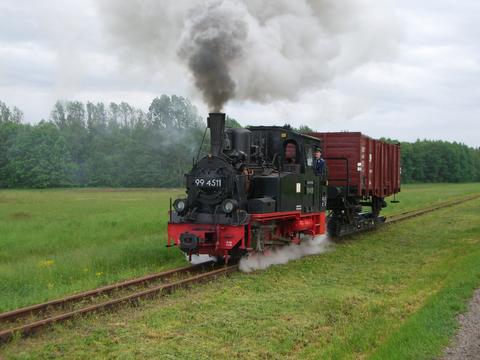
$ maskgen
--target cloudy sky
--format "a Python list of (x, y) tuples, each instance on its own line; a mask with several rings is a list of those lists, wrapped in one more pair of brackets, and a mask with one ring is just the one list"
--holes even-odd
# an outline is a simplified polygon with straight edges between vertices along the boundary
[[(457, 1), (449, 0), (391, 0), (395, 16), (396, 50), (383, 60), (364, 64), (336, 77), (322, 88), (306, 92), (296, 101), (277, 101), (265, 104), (257, 104), (250, 101), (233, 101), (226, 106), (225, 111), (245, 125), (275, 124), (282, 125), (287, 122), (293, 125), (306, 124), (319, 131), (335, 131), (339, 130), (360, 131), (374, 137), (384, 136), (409, 141), (419, 138), (438, 139), (461, 142), (480, 148), (480, 29), (480, 2), (472, 0)], [(106, 31), (104, 18), (94, 0), (43, 0), (0, 0), (0, 101), (23, 109), (27, 121), (34, 123), (48, 116), (56, 99), (128, 102), (146, 110), (153, 97), (164, 93), (189, 96), (204, 115), (207, 109), (192, 85), (187, 69), (166, 64), (162, 69), (145, 66), (145, 62), (135, 60), (146, 55), (133, 49), (127, 57), (115, 51), (110, 34)]]

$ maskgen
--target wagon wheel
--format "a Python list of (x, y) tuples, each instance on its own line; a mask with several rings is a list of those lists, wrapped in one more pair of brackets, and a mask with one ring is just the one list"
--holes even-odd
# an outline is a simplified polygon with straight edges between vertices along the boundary
[(384, 206), (384, 199), (380, 197), (373, 197), (372, 200), (372, 216), (376, 219), (379, 215), (381, 211)]

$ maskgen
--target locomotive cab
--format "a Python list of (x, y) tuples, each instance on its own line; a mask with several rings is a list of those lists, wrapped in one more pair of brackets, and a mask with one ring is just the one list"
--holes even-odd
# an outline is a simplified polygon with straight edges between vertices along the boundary
[(253, 178), (253, 187), (252, 200), (259, 198), (263, 195), (267, 195), (275, 201), (275, 211), (279, 212), (298, 211), (305, 213), (321, 212), (325, 210), (325, 200), (326, 190), (323, 179), (314, 175), (313, 164), (313, 153), (316, 147), (321, 147), (321, 143), (318, 139), (294, 132), (288, 127), (250, 127), (254, 144), (262, 142), (266, 160), (272, 164), (275, 171), (267, 177), (262, 174)]

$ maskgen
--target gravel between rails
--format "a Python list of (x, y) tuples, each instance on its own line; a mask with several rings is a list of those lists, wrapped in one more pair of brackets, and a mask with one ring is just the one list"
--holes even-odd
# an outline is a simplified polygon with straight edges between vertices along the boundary
[(442, 360), (449, 360), (480, 359), (480, 289), (475, 292), (473, 299), (472, 298), (468, 311), (464, 314), (459, 315), (460, 328), (453, 343), (445, 349)]

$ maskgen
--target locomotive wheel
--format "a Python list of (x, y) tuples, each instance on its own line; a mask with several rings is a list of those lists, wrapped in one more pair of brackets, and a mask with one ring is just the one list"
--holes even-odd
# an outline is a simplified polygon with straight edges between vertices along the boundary
[[(237, 245), (236, 247), (231, 250), (230, 251), (228, 257), (228, 263), (236, 262), (240, 261), (241, 258), (247, 254), (247, 250), (240, 250), (239, 247), (241, 245)], [(222, 265), (226, 264), (226, 261), (225, 256), (219, 256), (215, 257), (216, 264)]]
[(239, 244), (233, 248), (230, 252), (230, 261), (238, 261), (244, 256), (248, 253), (247, 252), (246, 250), (240, 250), (240, 244)]
[(215, 257), (215, 260), (216, 264), (220, 265), (224, 265), (226, 262), (225, 263), (225, 258), (222, 256), (219, 256)]
[(335, 218), (329, 218), (328, 222), (327, 223), (327, 230), (328, 234), (332, 237), (336, 237), (338, 236), (337, 231), (338, 224), (337, 223), (337, 219)]

